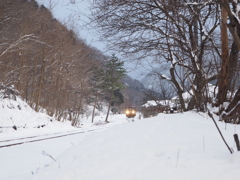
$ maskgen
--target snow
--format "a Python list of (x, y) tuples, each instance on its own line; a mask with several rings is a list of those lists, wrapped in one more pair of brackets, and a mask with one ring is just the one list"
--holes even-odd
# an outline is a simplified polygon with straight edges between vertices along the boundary
[(174, 101), (168, 100), (163, 100), (157, 101), (153, 100), (149, 100), (149, 101), (146, 102), (148, 103), (143, 104), (142, 107), (147, 107), (145, 108), (159, 105), (165, 106), (168, 106), (173, 107), (175, 105)]
[[(207, 87), (207, 91), (203, 92), (205, 93), (205, 97), (206, 96), (213, 99), (213, 101), (218, 91), (218, 87), (217, 87), (214, 85), (209, 83)], [(190, 100), (193, 95), (194, 94), (192, 89), (183, 93), (182, 94), (184, 101), (186, 101), (186, 102)], [(179, 97), (177, 96), (174, 97), (170, 100), (175, 101), (179, 99)], [(231, 95), (230, 91), (228, 94), (228, 97), (232, 96)], [(193, 86), (195, 89), (197, 88)]]
[[(171, 61), (173, 68), (177, 62), (176, 58), (175, 57), (175, 56), (171, 50), (172, 63)], [(172, 68), (172, 67), (171, 66), (171, 68)]]
[[(92, 134), (88, 136), (78, 144), (70, 148), (56, 158), (56, 162), (54, 161), (47, 167), (43, 168), (29, 179), (33, 180), (52, 179), (65, 180), (74, 179), (93, 180), (97, 179), (102, 180), (126, 180), (135, 179), (139, 180), (152, 179), (150, 180), (158, 179), (211, 180), (223, 180), (230, 179), (235, 180), (239, 179), (240, 157), (240, 152), (235, 152), (232, 156), (228, 151), (214, 126), (213, 122), (204, 114), (199, 114), (195, 112), (190, 112), (182, 114), (174, 114), (168, 115), (164, 114), (160, 114), (156, 117), (147, 119), (139, 120), (133, 123), (126, 123), (120, 126), (116, 126), (104, 131)], [(234, 125), (228, 125), (227, 130), (224, 130), (224, 124), (219, 124), (227, 140), (235, 151), (233, 136)], [(239, 125), (236, 130), (239, 134)]]
[[(60, 123), (44, 113), (38, 113), (31, 108), (26, 102), (22, 101), (20, 97), (16, 96), (16, 100), (7, 98), (3, 98), (2, 93), (0, 96), (0, 116), (1, 114), (0, 123), (0, 138), (12, 136), (10, 137), (15, 137), (27, 135), (30, 133), (35, 135), (44, 133), (55, 132), (66, 130), (73, 130), (76, 128), (73, 128), (70, 124), (70, 122)], [(14, 131), (13, 127), (14, 126), (18, 129)]]
[[(95, 126), (91, 122), (91, 118), (86, 118), (81, 119), (81, 127), (79, 128), (72, 127), (70, 122), (58, 122), (51, 117), (43, 113), (38, 113), (35, 111), (25, 102), (21, 98), (17, 96), (16, 97), (10, 96), (8, 98), (0, 92), (0, 150), (1, 157), (0, 166), (0, 180), (25, 180), (31, 177), (41, 169), (51, 162), (56, 157), (69, 148), (73, 146), (83, 139), (89, 134), (93, 133), (127, 122), (125, 118), (121, 118), (120, 120), (107, 124), (102, 123), (105, 116), (99, 116), (95, 117)], [(24, 141), (34, 141), (45, 138), (50, 138), (56, 136), (61, 136), (67, 134), (71, 134), (74, 133), (76, 134), (68, 136), (30, 143)], [(23, 143), (19, 145), (7, 147), (1, 147), (13, 143)], [(12, 129), (13, 125), (17, 127), (17, 130)], [(111, 122), (112, 115), (110, 115), (109, 121)], [(26, 137), (32, 137), (29, 139), (25, 140)], [(39, 125), (46, 125), (40, 128)]]
[[(1, 159), (0, 164), (0, 180), (56, 180), (97, 180), (147, 180), (145, 179), (157, 180), (161, 179), (174, 180), (182, 179), (187, 180), (224, 180), (228, 179), (235, 180), (239, 179), (240, 157), (240, 152), (237, 151), (233, 136), (240, 133), (240, 125), (227, 124), (217, 121), (218, 125), (230, 147), (235, 151), (231, 155), (221, 138), (212, 120), (205, 113), (198, 113), (194, 111), (182, 113), (166, 114), (162, 113), (155, 117), (140, 119), (135, 118), (134, 122), (127, 121), (125, 114), (111, 115), (107, 124), (101, 123), (105, 116), (98, 116), (94, 118), (97, 125), (90, 124), (91, 118), (82, 120), (82, 128), (76, 128), (72, 127), (67, 123), (62, 123), (48, 120), (50, 117), (42, 113), (37, 113), (19, 98), (16, 101), (4, 99), (0, 101), (1, 124), (8, 125), (25, 125), (27, 128), (19, 128), (18, 130), (6, 131), (2, 130), (0, 134), (0, 146), (7, 143), (4, 140), (35, 135), (43, 135), (49, 137), (46, 133), (53, 133), (66, 134), (69, 132), (79, 132), (79, 134), (69, 136), (31, 143), (25, 143), (21, 145), (0, 148)], [(48, 124), (42, 128), (33, 128), (40, 123)], [(38, 139), (36, 136), (30, 140)], [(19, 142), (22, 140), (16, 140), (13, 142)]]
[(161, 76), (162, 78), (167, 80), (170, 81), (171, 81), (171, 78), (170, 78), (163, 74), (161, 74)]

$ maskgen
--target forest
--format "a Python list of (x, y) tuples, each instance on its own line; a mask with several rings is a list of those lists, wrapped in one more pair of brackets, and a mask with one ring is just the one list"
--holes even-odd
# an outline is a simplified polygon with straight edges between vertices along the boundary
[[(124, 55), (139, 62), (144, 62), (148, 61), (158, 78), (172, 85), (173, 89), (177, 93), (179, 102), (183, 111), (187, 111), (195, 109), (198, 111), (209, 112), (208, 104), (219, 110), (214, 112), (221, 117), (219, 118), (227, 122), (239, 123), (240, 105), (239, 57), (240, 41), (240, 24), (239, 1), (229, 0), (160, 0), (138, 0), (124, 1), (110, 0), (108, 1), (95, 1), (92, 3), (90, 21), (93, 25), (98, 27), (102, 39), (107, 41), (110, 49), (120, 52)], [(190, 100), (186, 103), (183, 95), (186, 91), (191, 95)], [(215, 84), (214, 92), (211, 96), (208, 87)]]
[[(153, 0), (149, 1), (143, 0), (119, 1), (113, 0), (109, 1), (91, 1), (89, 21), (90, 28), (97, 28), (102, 40), (108, 42), (108, 50), (120, 53), (124, 58), (139, 62), (149, 61), (153, 71), (161, 81), (170, 84), (178, 98), (182, 111), (196, 110), (208, 113), (208, 104), (219, 109), (215, 112), (224, 122), (239, 123), (240, 105), (239, 55), (240, 43), (240, 34), (239, 5), (238, 1), (194, 0), (187, 1), (175, 0)], [(124, 77), (125, 70), (121, 69), (123, 64), (115, 64), (120, 74), (108, 70), (110, 64), (106, 64), (108, 58), (114, 60), (114, 55), (108, 56), (85, 42), (76, 33), (54, 18), (49, 10), (44, 6), (39, 4), (34, 0), (2, 0), (0, 4), (0, 67), (1, 89), (14, 89), (35, 111), (42, 111), (61, 120), (69, 117), (73, 122), (86, 112), (86, 105), (92, 103), (97, 108), (97, 102), (104, 101), (108, 103), (108, 112), (113, 105), (128, 104), (140, 105), (147, 96), (147, 91), (142, 84), (128, 77)], [(209, 96), (209, 83), (215, 85), (214, 94)], [(158, 95), (167, 92), (163, 85), (159, 87)], [(187, 104), (183, 96), (186, 91), (191, 95)], [(102, 72), (107, 73), (108, 77), (97, 78)], [(109, 80), (110, 76), (121, 83), (113, 83), (113, 79)], [(108, 91), (102, 87), (108, 87)]]
[[(106, 69), (104, 62), (110, 58), (101, 52), (88, 44), (74, 33), (74, 31), (68, 28), (53, 17), (52, 13), (44, 5), (39, 5), (36, 1), (20, 0), (12, 1), (4, 0), (0, 2), (0, 68), (1, 90), (10, 91), (21, 96), (23, 100), (27, 102), (34, 110), (44, 112), (61, 120), (70, 119), (74, 125), (79, 117), (86, 113), (86, 105), (93, 102), (95, 94), (93, 88), (92, 79), (94, 75), (94, 68)], [(105, 90), (101, 95), (100, 100), (107, 101), (108, 97)], [(128, 98), (127, 91), (124, 97)]]

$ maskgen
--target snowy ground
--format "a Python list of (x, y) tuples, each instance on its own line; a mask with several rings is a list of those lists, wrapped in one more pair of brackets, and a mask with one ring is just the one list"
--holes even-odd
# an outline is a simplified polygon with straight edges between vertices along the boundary
[[(110, 123), (101, 126), (99, 125), (93, 125), (90, 123), (90, 119), (85, 119), (81, 128), (74, 128), (70, 126), (66, 123), (59, 125), (55, 128), (53, 126), (41, 128), (32, 128), (20, 129), (16, 131), (9, 130), (4, 132), (0, 133), (0, 146), (15, 143), (21, 142), (28, 141), (28, 139), (20, 139), (18, 138), (30, 137), (35, 136), (29, 140), (33, 141), (34, 140), (67, 134), (80, 132), (81, 133), (68, 136), (31, 143), (26, 143), (19, 145), (7, 147), (0, 148), (1, 161), (0, 162), (0, 180), (25, 180), (33, 177), (38, 171), (54, 161), (55, 158), (66, 150), (78, 144), (86, 137), (91, 134), (100, 132), (120, 124), (127, 123), (126, 118), (122, 116), (115, 118), (115, 121), (112, 121), (113, 116), (110, 116)], [(96, 122), (98, 122), (103, 118), (99, 117), (96, 117)], [(17, 139), (13, 141), (5, 141), (8, 140)], [(57, 122), (53, 122), (53, 124), (58, 124)], [(50, 178), (53, 180), (56, 178)]]
[[(91, 118), (82, 120), (82, 124), (81, 128), (72, 128), (69, 123), (60, 123), (53, 120), (44, 114), (36, 113), (19, 99), (16, 101), (2, 99), (0, 102), (0, 113), (1, 117), (0, 122), (1, 129), (0, 134), (0, 147), (8, 143), (23, 141), (19, 140), (6, 142), (6, 140), (32, 136), (40, 136), (52, 133), (65, 134), (71, 132), (80, 132), (82, 133), (64, 137), (30, 143), (25, 143), (20, 145), (0, 148), (1, 161), (0, 162), (0, 180), (7, 180), (112, 180), (180, 180), (239, 180), (240, 158), (240, 152), (237, 152), (233, 136), (233, 134), (240, 134), (240, 126), (217, 122), (230, 147), (235, 151), (232, 155), (224, 144), (213, 122), (206, 114), (193, 112), (170, 114), (160, 114), (156, 117), (149, 118), (138, 120), (136, 117), (134, 122), (128, 122), (124, 114), (111, 115), (108, 124), (100, 124), (104, 120), (104, 116), (95, 117), (95, 121), (99, 125), (94, 125), (90, 124)], [(10, 127), (14, 125), (20, 127), (17, 131)], [(43, 123), (47, 125), (42, 128), (35, 127)], [(31, 140), (37, 139), (39, 137), (33, 137)], [(44, 137), (52, 136), (51, 134)]]
[(228, 179), (235, 180), (239, 179), (240, 155), (236, 150), (232, 134), (240, 132), (239, 126), (228, 124), (225, 131), (225, 124), (219, 123), (220, 127), (228, 143), (236, 152), (231, 156), (220, 137), (211, 119), (204, 114), (198, 114), (194, 112), (189, 112), (182, 114), (161, 114), (157, 117), (145, 119), (136, 122), (123, 124), (123, 125), (114, 127), (108, 130), (90, 135), (78, 144), (70, 148), (56, 158), (56, 162), (52, 162), (49, 166), (42, 169), (30, 178), (36, 180), (48, 179), (69, 180), (81, 179), (86, 180), (134, 180), (144, 180), (148, 179), (155, 180), (163, 179), (170, 180), (180, 179), (189, 180), (224, 180)]
[(240, 160), (240, 153), (236, 151), (233, 134), (240, 134), (240, 129), (239, 125), (234, 125), (219, 123), (220, 128), (230, 147), (234, 149), (235, 153), (231, 155), (221, 139), (211, 119), (204, 114), (199, 114), (195, 112), (189, 112), (181, 114), (160, 114), (156, 117), (144, 119), (122, 124), (127, 119), (122, 115), (111, 116), (112, 123), (121, 124), (101, 131), (71, 136), (52, 140), (33, 143), (12, 147), (0, 149), (1, 158), (0, 169), (0, 179), (9, 180), (25, 179), (34, 180), (97, 180), (144, 180), (148, 179), (155, 180), (175, 180), (179, 179), (190, 180), (235, 180), (239, 179)]

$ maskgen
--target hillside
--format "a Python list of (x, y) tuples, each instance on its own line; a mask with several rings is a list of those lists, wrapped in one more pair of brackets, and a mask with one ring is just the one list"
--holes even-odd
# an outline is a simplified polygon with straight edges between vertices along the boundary
[[(81, 128), (73, 128), (69, 122), (61, 123), (42, 113), (38, 113), (32, 109), (23, 101), (19, 97), (14, 95), (18, 93), (13, 89), (9, 89), (1, 94), (0, 109), (1, 117), (0, 124), (1, 128), (0, 145), (5, 144), (8, 139), (37, 136), (46, 136), (46, 134), (60, 132), (63, 134), (69, 131), (80, 131), (81, 136), (69, 136), (68, 138), (52, 140), (41, 142), (29, 143), (11, 147), (0, 148), (0, 152), (3, 158), (0, 164), (0, 179), (13, 180), (23, 179), (34, 180), (50, 180), (54, 179), (63, 180), (78, 180), (79, 178), (85, 180), (93, 180), (97, 179), (102, 180), (128, 180), (133, 179), (142, 180), (149, 179), (153, 180), (164, 179), (175, 180), (179, 179), (190, 180), (228, 180), (226, 179), (238, 180), (239, 176), (240, 160), (240, 155), (237, 151), (233, 136), (240, 133), (240, 126), (235, 124), (227, 124), (217, 121), (217, 123), (231, 149), (235, 151), (231, 155), (227, 148), (223, 142), (212, 120), (204, 113), (199, 113), (192, 111), (183, 113), (167, 114), (162, 113), (155, 117), (141, 119), (135, 118), (134, 122), (128, 121), (124, 114), (110, 115), (110, 123), (105, 124), (100, 122), (104, 119), (104, 114), (95, 118), (96, 124), (91, 124), (91, 118), (85, 119), (82, 123)], [(17, 131), (12, 127), (17, 126)], [(9, 95), (7, 91), (13, 91)], [(215, 116), (216, 120), (219, 118)]]
[(34, 110), (24, 101), (17, 95), (17, 91), (13, 89), (9, 89), (5, 90), (1, 89), (0, 92), (0, 116), (1, 114), (0, 123), (0, 132), (1, 138), (17, 137), (21, 136), (30, 135), (36, 135), (46, 133), (53, 133), (70, 130), (76, 129), (70, 125), (72, 124), (68, 121), (64, 122), (60, 122), (53, 118), (49, 116), (45, 113), (37, 112)]
[(43, 5), (39, 4), (34, 0), (25, 0), (5, 1), (0, 2), (0, 20), (1, 24), (0, 35), (0, 60), (0, 84), (8, 88), (13, 87), (18, 91), (21, 98), (32, 108), (38, 112), (43, 112), (59, 120), (67, 120), (72, 111), (72, 121), (77, 121), (80, 116), (87, 113), (87, 106), (91, 101), (91, 87), (90, 83), (92, 74), (92, 67), (102, 67), (102, 61), (109, 58), (100, 51), (90, 46), (78, 35), (71, 29), (55, 19), (51, 12)]
[(1, 13), (0, 14), (1, 29), (0, 34), (4, 38), (0, 38), (0, 74), (1, 84), (7, 87), (13, 86), (19, 93), (23, 100), (27, 102), (35, 111), (44, 111), (49, 115), (61, 119), (69, 113), (70, 109), (75, 112), (76, 117), (79, 113), (83, 113), (79, 111), (85, 108), (84, 104), (89, 93), (89, 89), (88, 80), (90, 73), (89, 69), (100, 60), (103, 56), (99, 51), (87, 45), (84, 41), (75, 35), (75, 33), (56, 20), (45, 6), (39, 4), (35, 1), (20, 0), (8, 1), (0, 4)]
[(132, 77), (127, 76), (125, 77), (124, 77), (123, 81), (127, 89), (123, 90), (123, 93), (126, 98), (125, 97), (125, 102), (126, 106), (134, 106), (138, 107), (141, 106), (144, 98), (144, 93), (146, 90), (145, 86), (140, 82), (137, 80), (130, 78)]

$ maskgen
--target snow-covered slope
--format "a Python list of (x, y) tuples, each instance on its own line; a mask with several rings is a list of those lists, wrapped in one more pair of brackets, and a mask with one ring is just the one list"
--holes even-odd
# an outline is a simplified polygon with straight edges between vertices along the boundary
[(236, 151), (233, 134), (240, 133), (240, 126), (227, 124), (226, 128), (224, 123), (218, 122), (220, 128), (230, 147), (234, 149), (235, 153), (231, 155), (219, 135), (212, 120), (205, 114), (199, 114), (195, 112), (188, 112), (181, 114), (160, 114), (156, 117), (139, 120), (133, 123), (129, 123), (118, 126), (102, 132), (95, 133), (86, 137), (83, 141), (61, 154), (56, 160), (56, 162), (52, 162), (49, 166), (42, 169), (36, 174), (32, 176), (31, 180), (91, 180), (161, 180), (225, 180), (229, 179), (234, 180), (239, 180), (240, 158), (240, 153)]
[(0, 125), (2, 127), (11, 127), (15, 125), (15, 126), (20, 127), (34, 127), (40, 125), (49, 124), (51, 118), (45, 114), (36, 112), (31, 108), (29, 106), (26, 102), (22, 101), (19, 97), (16, 97), (16, 100), (5, 98), (4, 99), (0, 98), (0, 112), (1, 116)]
[(3, 92), (0, 92), (0, 135), (3, 136), (9, 136), (9, 134), (12, 134), (12, 136), (16, 135), (17, 136), (24, 132), (27, 133), (31, 133), (30, 131), (37, 133), (37, 131), (47, 131), (52, 132), (57, 130), (69, 128), (74, 128), (72, 127), (71, 127), (70, 123), (62, 123), (57, 121), (44, 113), (37, 112), (33, 110), (30, 106), (19, 97), (18, 96), (10, 97), (4, 97)]

